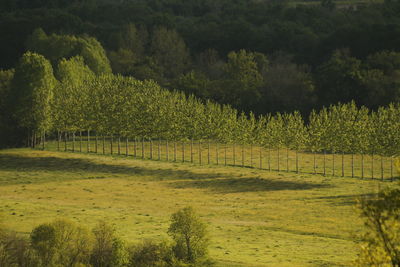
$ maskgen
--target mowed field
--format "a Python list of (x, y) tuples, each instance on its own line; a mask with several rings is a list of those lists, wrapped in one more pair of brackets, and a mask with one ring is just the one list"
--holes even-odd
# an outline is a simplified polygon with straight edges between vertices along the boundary
[(129, 243), (135, 243), (148, 239), (162, 240), (168, 238), (167, 231), (171, 214), (185, 206), (193, 206), (208, 226), (211, 241), (210, 255), (222, 266), (349, 266), (357, 255), (357, 241), (364, 228), (356, 205), (357, 199), (375, 194), (379, 188), (399, 186), (397, 182), (366, 179), (280, 172), (238, 167), (209, 165), (134, 159), (130, 157), (22, 149), (0, 150), (0, 214), (5, 225), (26, 235), (37, 225), (59, 217), (66, 218), (92, 227), (101, 219), (105, 219), (115, 225), (121, 237)]

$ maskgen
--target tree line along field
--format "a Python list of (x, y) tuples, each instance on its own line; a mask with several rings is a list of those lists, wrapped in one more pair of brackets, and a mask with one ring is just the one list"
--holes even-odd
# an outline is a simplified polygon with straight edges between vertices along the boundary
[(14, 149), (0, 151), (0, 210), (4, 224), (21, 233), (29, 233), (35, 225), (59, 218), (68, 218), (91, 227), (101, 219), (105, 219), (116, 226), (118, 233), (127, 242), (136, 243), (146, 239), (160, 240), (165, 239), (170, 215), (184, 206), (192, 205), (208, 225), (211, 240), (210, 256), (217, 261), (217, 266), (350, 266), (357, 255), (359, 238), (363, 230), (363, 223), (355, 206), (358, 199), (372, 196), (379, 188), (397, 187), (397, 183), (377, 180), (302, 174), (215, 165), (183, 164), (178, 162), (154, 161), (135, 159), (131, 157), (62, 152), (25, 149)]
[(200, 165), (213, 165), (247, 167), (272, 171), (315, 174), (320, 174), (326, 176), (334, 176), (388, 180), (393, 181), (397, 176), (397, 159), (393, 157), (338, 153), (340, 154), (315, 153), (300, 151), (295, 151), (284, 148), (278, 149), (270, 149), (256, 145), (224, 144), (208, 141), (189, 141), (147, 140), (143, 138), (134, 138), (134, 140), (106, 137), (100, 138), (91, 136), (84, 132), (83, 135), (74, 137), (70, 136), (63, 140), (48, 140), (36, 147), (43, 150), (103, 154), (110, 154), (143, 159), (181, 163), (190, 163)]

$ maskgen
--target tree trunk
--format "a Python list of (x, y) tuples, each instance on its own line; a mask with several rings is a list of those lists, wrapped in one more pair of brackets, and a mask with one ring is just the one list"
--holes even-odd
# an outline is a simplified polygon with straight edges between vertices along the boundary
[(259, 161), (260, 165), (259, 163), (260, 169), (262, 169), (262, 145), (260, 145), (259, 152), (260, 163)]
[(242, 167), (244, 167), (245, 156), (244, 153), (244, 144), (242, 144)]
[(391, 175), (391, 181), (395, 180), (394, 179), (393, 174), (393, 155), (390, 159), (390, 163), (391, 165), (390, 169)]
[(268, 168), (270, 172), (271, 170), (271, 148), (269, 145), (268, 152)]
[(208, 160), (207, 158), (208, 165), (210, 165), (210, 142), (208, 138), (207, 151), (208, 155), (207, 153)]
[(118, 144), (117, 142), (118, 150), (118, 155), (121, 155), (121, 149), (120, 140), (120, 136), (118, 136), (118, 141), (117, 139)]
[(111, 135), (110, 146), (110, 150), (112, 156), (113, 153), (113, 135)]
[(105, 154), (105, 137), (103, 134), (102, 139), (102, 150), (104, 156)]
[(129, 140), (127, 136), (126, 138), (126, 155), (128, 158), (129, 154)]
[(344, 177), (344, 152), (342, 152), (342, 177)]
[(158, 142), (158, 159), (160, 162), (161, 158), (161, 140), (159, 137)]
[(174, 141), (174, 162), (176, 162), (176, 154), (177, 150), (176, 141)]
[(42, 150), (45, 150), (46, 134), (46, 133), (47, 132), (43, 131), (42, 144)]
[(137, 137), (135, 137), (134, 140), (134, 158), (137, 158)]
[(202, 160), (201, 145), (201, 141), (199, 141), (199, 164), (202, 165)]
[(185, 160), (185, 144), (183, 140), (182, 142), (182, 161), (184, 164)]
[(252, 161), (253, 157), (253, 148), (251, 143), (250, 146), (250, 167), (253, 167)]
[(218, 158), (219, 154), (218, 147), (218, 141), (216, 144), (216, 164), (219, 165), (219, 156)]
[(153, 139), (150, 138), (150, 158), (152, 161), (153, 157)]
[(280, 170), (280, 150), (279, 145), (277, 151), (278, 157), (277, 162), (278, 162), (277, 166), (278, 164), (278, 173)]
[(145, 150), (144, 137), (142, 137), (142, 152), (141, 150), (142, 154), (142, 159), (146, 158), (145, 157)]
[(169, 151), (168, 140), (166, 140), (166, 161), (169, 161)]
[(57, 134), (57, 151), (60, 151), (60, 131), (58, 131)]
[(193, 163), (193, 138), (191, 138), (190, 149), (190, 162)]
[(313, 151), (313, 164), (314, 174), (316, 174), (316, 153), (317, 152)]
[(286, 151), (287, 153), (286, 154), (287, 158), (286, 156), (287, 163), (286, 161), (287, 165), (286, 163), (287, 167), (287, 171), (288, 173), (290, 168), (289, 167), (289, 148), (287, 148)]
[(372, 152), (371, 159), (371, 178), (374, 179), (374, 155)]
[(75, 131), (73, 131), (72, 136), (72, 151), (75, 152), (75, 145), (76, 139), (76, 135)]
[(362, 152), (361, 157), (361, 177), (363, 180), (364, 176), (364, 155)]
[(97, 155), (98, 151), (98, 139), (97, 130), (95, 133), (95, 152)]
[(90, 153), (90, 130), (87, 130), (87, 153)]
[(226, 167), (227, 163), (227, 144), (225, 144), (224, 147), (224, 164)]
[(237, 165), (236, 164), (236, 154), (235, 151), (236, 153), (235, 148), (235, 144), (233, 144), (233, 166)]
[(381, 155), (380, 159), (381, 157), (381, 179), (383, 182), (384, 178), (384, 165), (383, 156)]
[(64, 132), (64, 151), (67, 151), (67, 132)]
[(82, 131), (79, 132), (80, 141), (79, 139), (80, 143), (80, 151), (78, 152), (82, 152)]

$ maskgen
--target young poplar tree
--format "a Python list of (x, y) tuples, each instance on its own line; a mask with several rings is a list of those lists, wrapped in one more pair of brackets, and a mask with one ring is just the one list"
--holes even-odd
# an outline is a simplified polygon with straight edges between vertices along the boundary
[(50, 129), (52, 121), (51, 118), (51, 103), (53, 99), (53, 91), (57, 82), (53, 74), (53, 70), (50, 62), (40, 55), (31, 52), (27, 52), (20, 59), (15, 71), (10, 93), (10, 103), (14, 104), (11, 109), (15, 120), (17, 124), (22, 130), (26, 136), (31, 133), (34, 133), (39, 136)]

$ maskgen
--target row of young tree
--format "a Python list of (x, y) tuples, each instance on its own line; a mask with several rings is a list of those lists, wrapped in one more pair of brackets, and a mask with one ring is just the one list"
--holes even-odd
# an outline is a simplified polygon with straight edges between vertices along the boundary
[(172, 241), (162, 241), (148, 240), (138, 244), (131, 244), (119, 237), (114, 226), (104, 221), (100, 221), (90, 232), (86, 227), (65, 219), (57, 219), (52, 222), (42, 224), (34, 228), (30, 234), (29, 239), (4, 227), (0, 227), (0, 266), (15, 267), (71, 267), (103, 267), (107, 266), (114, 267), (206, 267), (214, 264), (208, 255), (208, 248), (209, 240), (206, 225), (190, 206), (178, 211), (171, 216), (171, 223), (168, 229), (168, 233)]
[(15, 71), (0, 71), (0, 78), (6, 100), (0, 107), (4, 112), (3, 124), (18, 128), (18, 132), (23, 134), (20, 140), (27, 140), (28, 136), (69, 132), (88, 131), (101, 136), (139, 137), (174, 140), (199, 140), (210, 139), (222, 143), (255, 144), (271, 148), (285, 148), (318, 152), (377, 154), (385, 156), (396, 156), (400, 150), (400, 104), (394, 104), (371, 111), (365, 107), (357, 107), (354, 102), (335, 105), (312, 112), (305, 120), (299, 112), (257, 116), (252, 113), (248, 115), (241, 113), (229, 106), (207, 101), (202, 101), (193, 96), (188, 96), (181, 92), (164, 90), (155, 81), (140, 81), (133, 78), (104, 73), (97, 74), (85, 64), (85, 59), (79, 55), (66, 59), (59, 59), (53, 75), (53, 65), (43, 56), (35, 53), (27, 52), (21, 59)]

